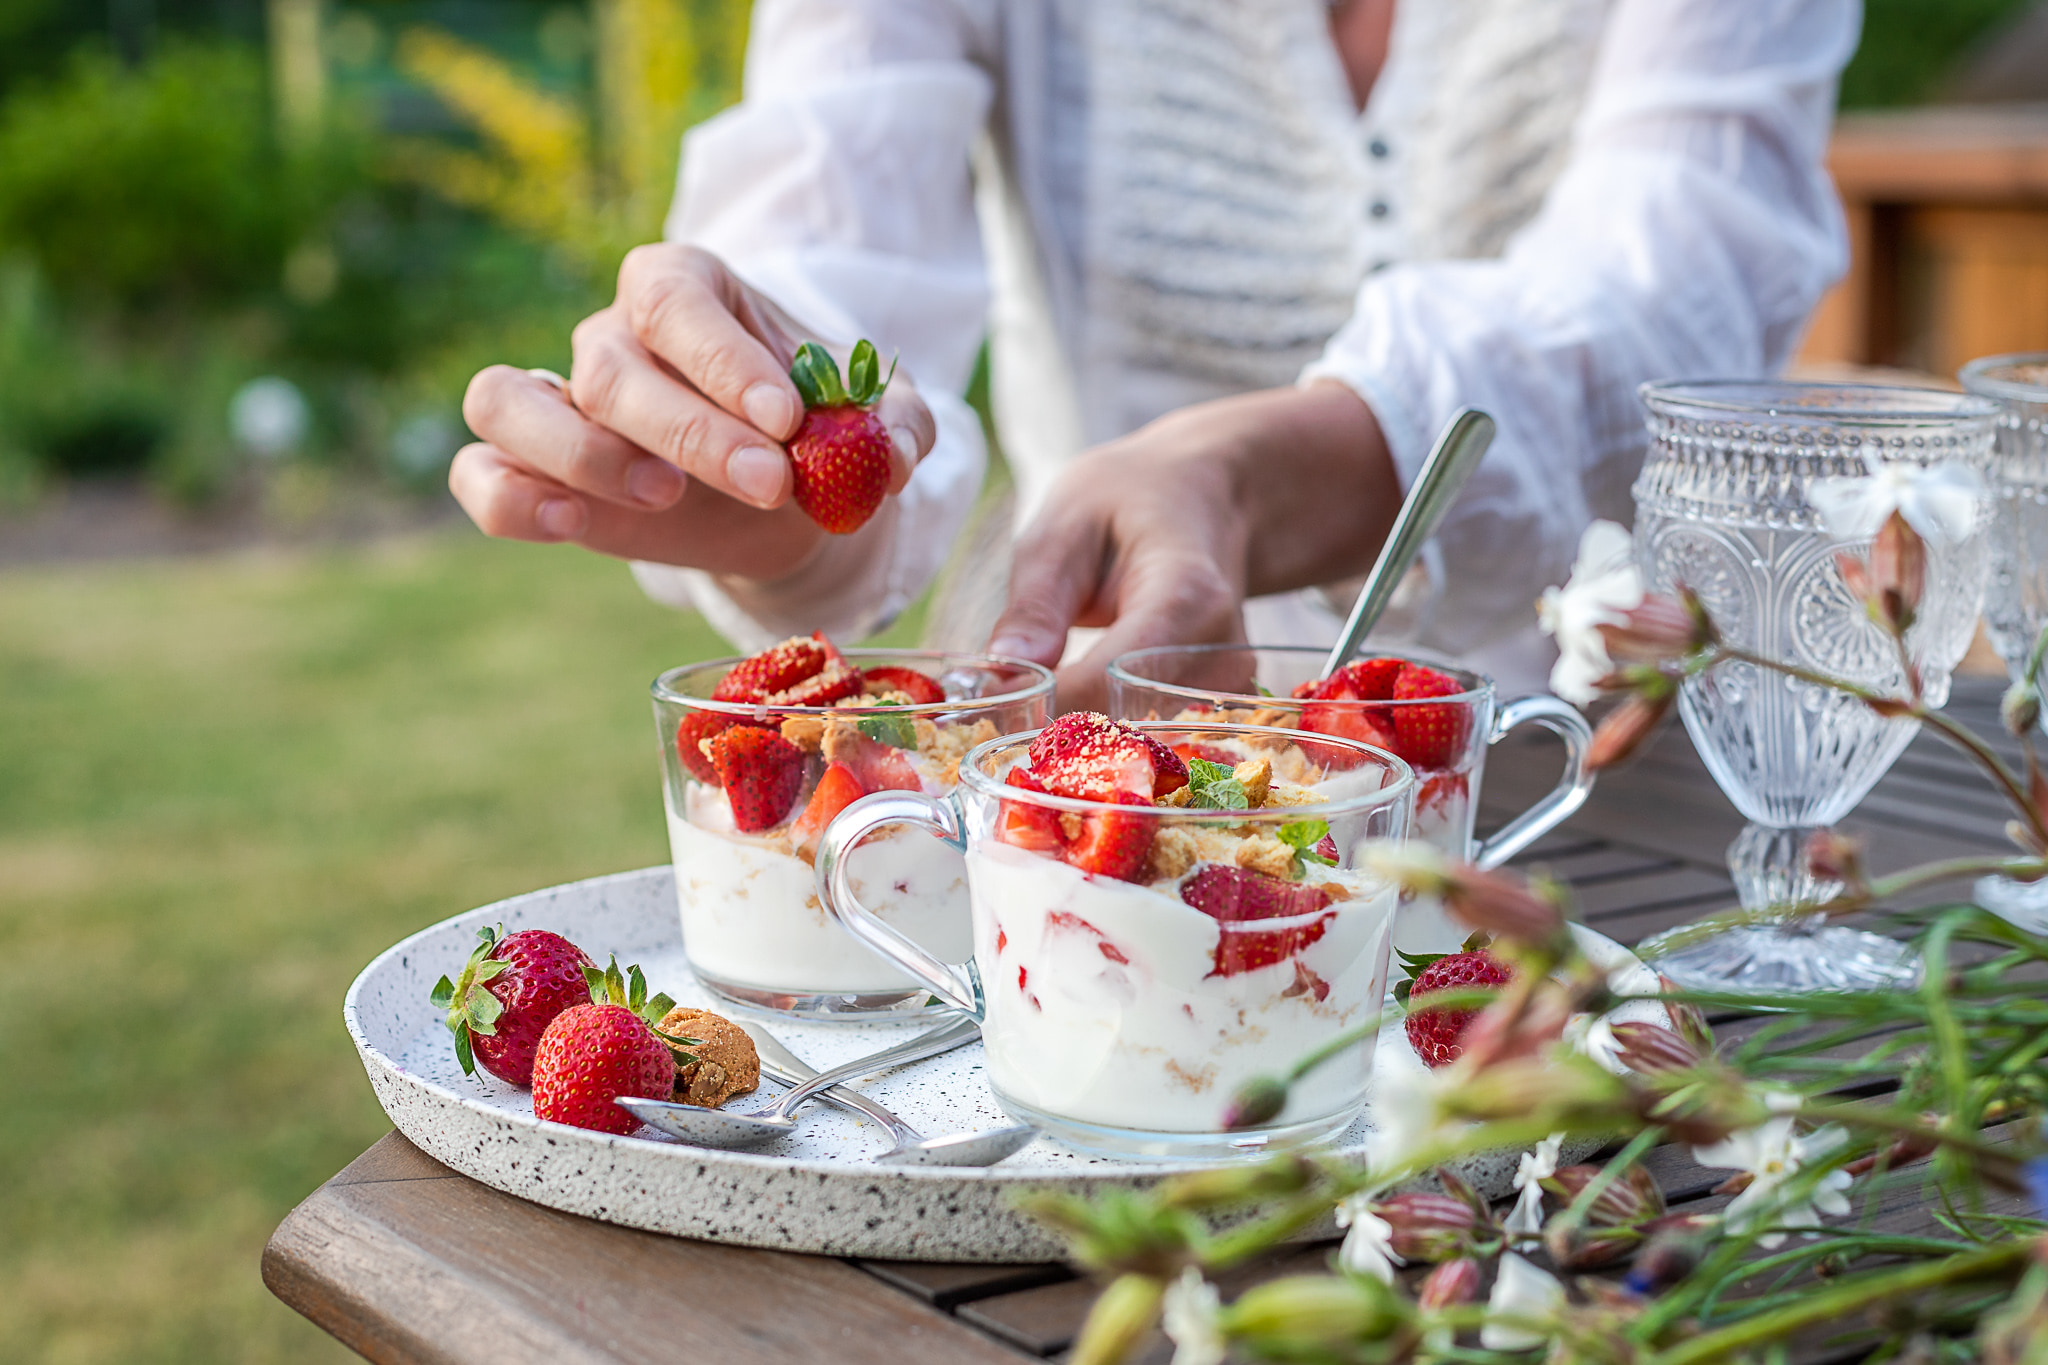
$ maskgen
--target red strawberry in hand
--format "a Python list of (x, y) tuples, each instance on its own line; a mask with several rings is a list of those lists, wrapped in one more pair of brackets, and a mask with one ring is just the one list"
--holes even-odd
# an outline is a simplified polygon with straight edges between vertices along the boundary
[(1430, 993), (1498, 988), (1514, 978), (1509, 965), (1480, 948), (1438, 957), (1413, 978), (1407, 993), (1410, 1010), (1404, 1024), (1407, 1037), (1419, 1057), (1431, 1068), (1445, 1066), (1462, 1055), (1462, 1035), (1479, 1012), (1475, 1009), (1417, 1009), (1414, 1002)]
[(665, 994), (648, 999), (645, 979), (637, 965), (622, 977), (614, 958), (602, 974), (593, 967), (586, 972), (585, 1002), (564, 1010), (543, 1032), (533, 1067), (533, 1101), (536, 1118), (619, 1135), (633, 1133), (640, 1121), (613, 1100), (620, 1096), (666, 1100), (672, 1098), (678, 1065), (697, 1060), (687, 1049), (695, 1040), (672, 1039), (652, 1027), (675, 1005)]
[(790, 373), (805, 401), (807, 413), (786, 446), (794, 468), (794, 500), (824, 531), (847, 535), (861, 528), (880, 505), (891, 479), (893, 447), (890, 435), (872, 409), (890, 381), (881, 375), (875, 346), (863, 339), (853, 348), (844, 386), (835, 360), (820, 346), (806, 342), (799, 350)]
[(946, 700), (945, 692), (934, 679), (915, 669), (897, 666), (883, 666), (864, 670), (863, 675), (866, 690), (872, 693), (899, 692), (905, 694), (912, 704), (923, 705), (942, 703)]
[(804, 784), (805, 753), (776, 731), (748, 726), (734, 726), (718, 734), (709, 745), (709, 757), (731, 806), (735, 828), (742, 833), (761, 833), (783, 823)]
[(583, 971), (593, 964), (575, 944), (547, 930), (524, 930), (509, 935), (487, 927), (479, 931), (480, 943), (455, 983), (442, 976), (431, 994), (433, 1003), (447, 1012), (447, 1024), (455, 1040), (456, 1054), (466, 1075), (473, 1075), (475, 1062), (505, 1082), (522, 1087), (530, 1083), (535, 1054), (544, 1031), (559, 1013), (590, 998)]
[[(1465, 702), (1436, 705), (1408, 705), (1392, 708), (1396, 739), (1395, 751), (1414, 767), (1427, 769), (1455, 766), (1462, 756), (1472, 727), (1471, 707)], [(1403, 667), (1394, 685), (1394, 699), (1404, 701), (1460, 694), (1467, 690), (1454, 679), (1437, 670), (1411, 663)]]

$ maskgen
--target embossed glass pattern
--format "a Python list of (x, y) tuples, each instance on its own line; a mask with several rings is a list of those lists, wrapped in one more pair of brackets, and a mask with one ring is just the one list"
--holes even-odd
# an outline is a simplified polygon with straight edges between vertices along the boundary
[[(1651, 449), (1635, 488), (1637, 554), (1651, 588), (1669, 593), (1682, 583), (1699, 593), (1728, 640), (1751, 651), (1888, 691), (1903, 691), (1906, 681), (1895, 645), (1844, 586), (1834, 556), (1845, 547), (1828, 536), (1805, 492), (1816, 479), (1864, 476), (1881, 463), (1989, 465), (1997, 409), (1983, 400), (1929, 390), (1765, 382), (1704, 382), (1644, 386)], [(1916, 724), (1880, 718), (1856, 700), (1818, 686), (1734, 662), (1686, 684), (1679, 713), (1709, 770), (1750, 824), (1730, 849), (1730, 870), (1747, 909), (1827, 894), (1805, 872), (1801, 852), (1806, 834), (1848, 815), (1911, 741)], [(1918, 968), (1891, 940), (1837, 926), (1793, 923), (1729, 933), (1666, 953), (1658, 967), (1684, 984), (1720, 989), (1784, 990), (1865, 988), (1913, 978)], [(1988, 507), (1980, 510), (1978, 531), (1956, 546), (1930, 547), (1925, 599), (1906, 641), (1931, 702), (1945, 702), (1952, 670), (1969, 646), (1988, 568)]]
[[(2040, 631), (2048, 624), (2048, 352), (1985, 357), (1969, 363), (1959, 375), (1967, 391), (2000, 404), (1992, 482), (1996, 499), (1990, 536), (1990, 568), (1984, 610), (1990, 640), (2011, 674), (2017, 678)], [(2048, 881), (2028, 884), (1988, 877), (1977, 884), (1976, 899), (1986, 907), (2035, 932), (2048, 932)]]

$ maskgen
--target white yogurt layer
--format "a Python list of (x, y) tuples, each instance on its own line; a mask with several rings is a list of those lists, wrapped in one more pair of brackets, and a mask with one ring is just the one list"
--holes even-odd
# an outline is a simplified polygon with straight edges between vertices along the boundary
[[(1417, 772), (1417, 802), (1410, 836), (1460, 860), (1471, 857), (1473, 810), (1470, 798), (1470, 778), (1463, 784), (1450, 780), (1451, 774), (1441, 769)], [(1438, 897), (1418, 895), (1403, 904), (1396, 918), (1394, 945), (1398, 951), (1415, 955), (1456, 952), (1473, 931), (1450, 915)]]
[[(1182, 1133), (1217, 1132), (1224, 1108), (1240, 1084), (1256, 1076), (1278, 1074), (1337, 1032), (1369, 1020), (1383, 1001), (1395, 892), (1363, 874), (1310, 867), (1310, 878), (1343, 884), (1353, 895), (1329, 906), (1327, 931), (1292, 958), (1229, 977), (1213, 975), (1215, 949), (1225, 927), (1170, 893), (1083, 873), (1067, 864), (991, 840), (970, 851), (966, 866), (974, 900), (974, 950), (987, 1000), (983, 1034), (990, 1081), (1001, 1095), (1054, 1116), (1131, 1130)], [(1339, 1114), (1362, 1102), (1373, 1064), (1371, 1041), (1323, 1065), (1294, 1087), (1280, 1126)], [(1258, 928), (1304, 924), (1306, 918), (1260, 921)]]
[[(815, 893), (813, 866), (792, 852), (784, 835), (748, 836), (735, 831), (725, 793), (706, 784), (689, 784), (688, 819), (670, 809), (668, 820), (685, 951), (697, 971), (726, 983), (788, 994), (859, 993), (911, 989), (918, 983), (866, 947), (829, 917)], [(964, 868), (959, 852), (931, 834), (899, 826), (872, 834), (850, 855), (849, 874), (860, 902), (943, 961), (963, 962), (972, 950)]]

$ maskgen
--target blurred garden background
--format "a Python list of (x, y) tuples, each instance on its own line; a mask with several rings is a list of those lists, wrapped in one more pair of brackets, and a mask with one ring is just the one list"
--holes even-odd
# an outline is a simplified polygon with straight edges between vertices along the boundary
[[(708, 628), (644, 602), (620, 567), (571, 550), (486, 543), (454, 515), (443, 485), (468, 375), (493, 360), (566, 369), (570, 325), (604, 301), (625, 247), (659, 234), (681, 131), (736, 98), (748, 8), (742, 0), (0, 0), (0, 1360), (75, 1362), (339, 1360), (343, 1350), (267, 1296), (256, 1271), (263, 1239), (292, 1204), (386, 1129), (339, 1023), (341, 992), (362, 963), (398, 937), (457, 910), (550, 883), (664, 858), (645, 685), (659, 668), (719, 650)], [(1867, 36), (1844, 85), (1845, 107), (1936, 100), (2026, 9), (2026, 0), (1868, 0)]]

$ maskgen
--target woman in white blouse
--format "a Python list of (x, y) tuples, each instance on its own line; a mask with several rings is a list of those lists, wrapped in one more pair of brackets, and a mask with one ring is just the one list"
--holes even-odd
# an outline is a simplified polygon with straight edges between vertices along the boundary
[[(667, 242), (628, 257), (615, 304), (579, 326), (567, 395), (542, 376), (496, 366), (473, 383), (465, 411), (483, 442), (460, 453), (450, 480), (465, 509), (492, 535), (576, 542), (626, 559), (656, 597), (697, 606), (741, 647), (817, 628), (852, 637), (878, 627), (921, 593), (946, 559), (980, 488), (986, 451), (962, 392), (984, 336), (991, 346), (997, 431), (1017, 479), (1020, 535), (994, 648), (1052, 663), (1067, 654), (1062, 701), (1099, 701), (1101, 667), (1125, 648), (1171, 640), (1328, 638), (1337, 623), (1325, 586), (1363, 571), (1439, 425), (1466, 403), (1497, 417), (1500, 437), (1424, 557), (1427, 581), (1398, 638), (1465, 657), (1519, 686), (1547, 668), (1529, 603), (1567, 570), (1581, 527), (1596, 515), (1625, 520), (1643, 440), (1633, 389), (1651, 377), (1767, 374), (1781, 365), (1846, 252), (1839, 210), (1822, 166), (1836, 77), (1857, 40), (1857, 0), (1400, 0), (1083, 0), (756, 0), (743, 103), (689, 135)], [(883, 410), (901, 456), (895, 495), (859, 534), (827, 539), (794, 508), (782, 442), (801, 415), (784, 367), (798, 340), (864, 337), (903, 360)], [(1101, 636), (1066, 650), (1072, 625), (1108, 627)]]

